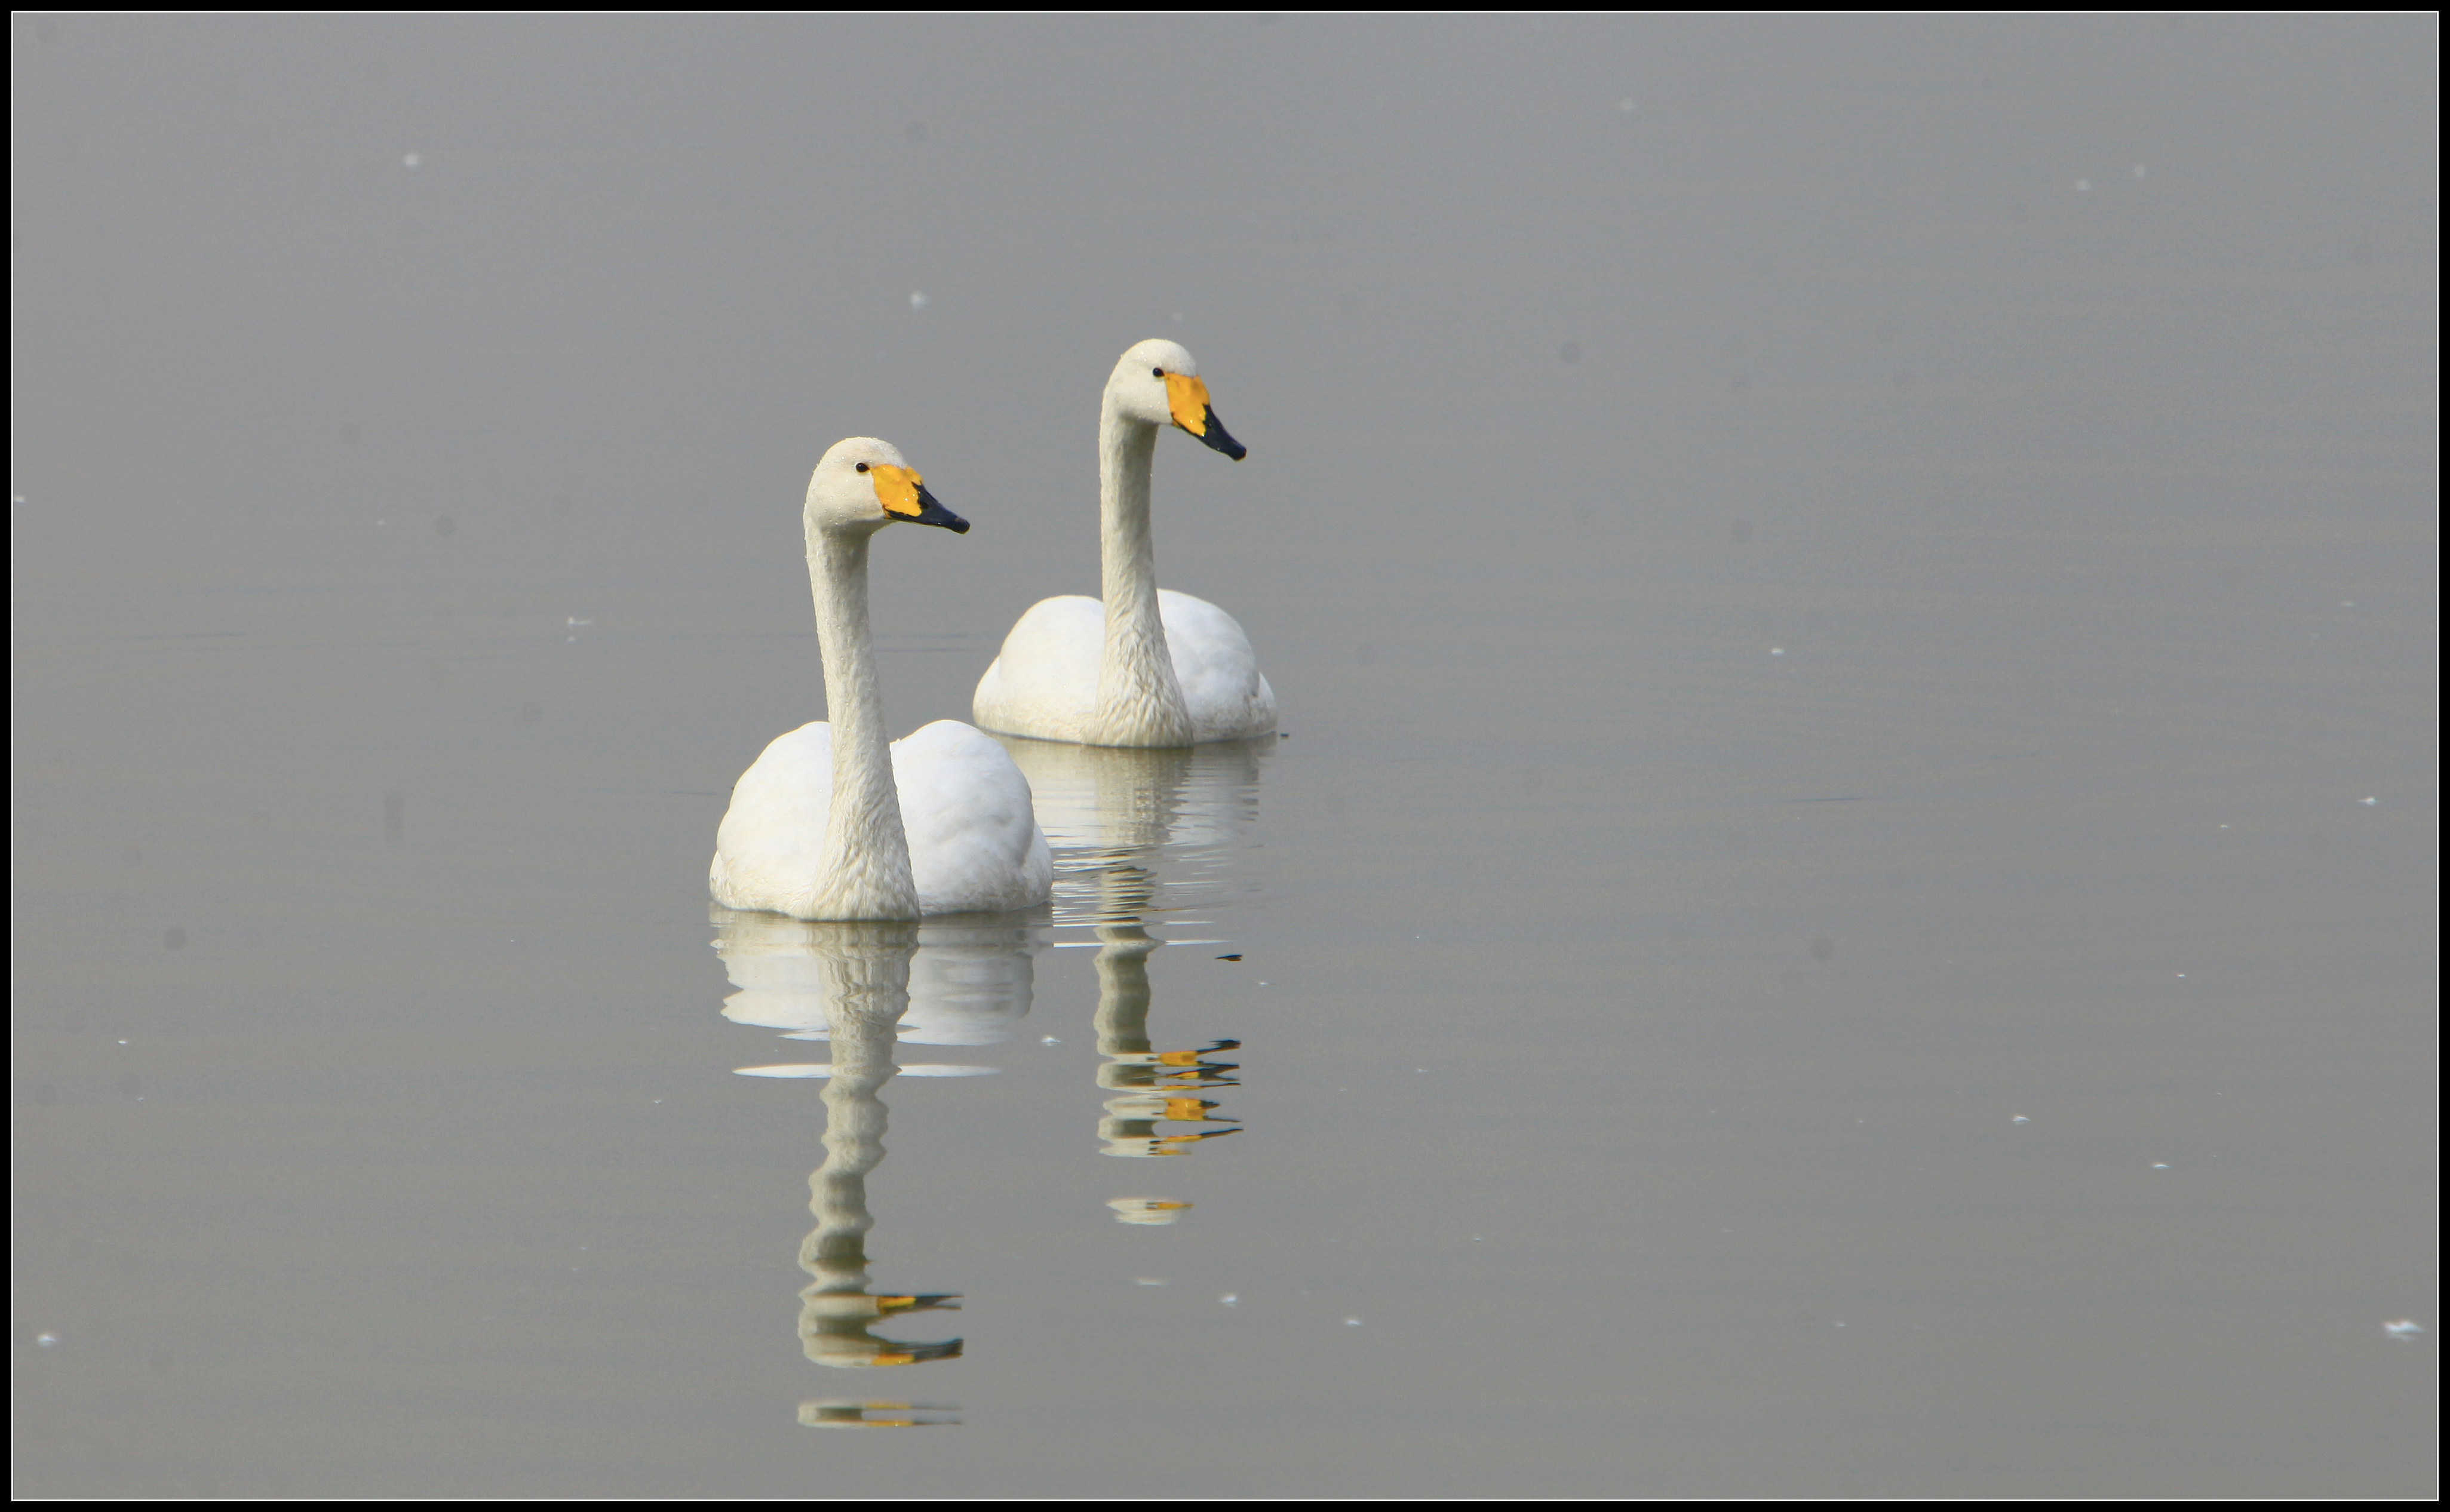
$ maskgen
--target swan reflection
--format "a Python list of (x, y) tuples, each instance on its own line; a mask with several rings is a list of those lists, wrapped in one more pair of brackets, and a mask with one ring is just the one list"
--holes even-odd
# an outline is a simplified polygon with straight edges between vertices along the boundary
[(958, 1425), (960, 1420), (946, 1415), (960, 1410), (948, 1405), (894, 1402), (870, 1402), (844, 1399), (818, 1399), (801, 1404), (798, 1420), (805, 1426), (833, 1428), (906, 1427), (935, 1425)]
[[(716, 907), (716, 949), (736, 990), (723, 1009), (734, 1022), (779, 1030), (787, 1039), (826, 1041), (831, 1059), (741, 1068), (744, 1075), (824, 1080), (825, 1159), (809, 1179), (814, 1227), (800, 1248), (799, 1264), (812, 1280), (802, 1291), (798, 1334), (809, 1361), (834, 1367), (880, 1367), (958, 1358), (963, 1341), (911, 1342), (877, 1336), (876, 1327), (920, 1313), (958, 1309), (959, 1293), (878, 1290), (872, 1287), (867, 1241), (873, 1224), (865, 1182), (884, 1157), (887, 1110), (878, 1092), (893, 1076), (983, 1076), (990, 1068), (962, 1065), (896, 1065), (896, 1044), (984, 1045), (1011, 1037), (1031, 1006), (1033, 934), (1024, 921), (978, 919), (908, 923), (811, 922)], [(814, 1426), (906, 1426), (946, 1422), (952, 1408), (911, 1404), (826, 1399), (803, 1404), (800, 1421)]]
[[(1188, 914), (1213, 908), (1256, 887), (1249, 864), (1256, 824), (1256, 787), (1274, 740), (1168, 750), (1102, 748), (1010, 739), (1003, 742), (1032, 785), (1037, 811), (1057, 856), (1055, 921), (1059, 929), (1085, 929), (1092, 938), (1060, 942), (1097, 947), (1099, 1087), (1108, 1094), (1097, 1130), (1101, 1154), (1138, 1158), (1183, 1155), (1241, 1127), (1206, 1094), (1238, 1085), (1236, 1062), (1215, 1058), (1241, 1042), (1219, 1037), (1196, 1048), (1160, 1049), (1151, 1036), (1149, 957), (1170, 941), (1148, 933), (1151, 922), (1182, 930), (1213, 922)], [(1118, 1197), (1108, 1204), (1120, 1223), (1171, 1224), (1190, 1203), (1163, 1197)], [(1223, 943), (1177, 937), (1174, 943)]]
[[(1166, 942), (1150, 936), (1138, 919), (1154, 907), (1155, 882), (1140, 866), (1119, 863), (1108, 865), (1101, 874), (1102, 920), (1093, 930), (1099, 946), (1095, 963), (1099, 988), (1096, 1023), (1098, 1050), (1103, 1058), (1096, 1078), (1100, 1089), (1122, 1095), (1107, 1098), (1099, 1130), (1101, 1154), (1131, 1157), (1180, 1155), (1199, 1142), (1238, 1132), (1238, 1121), (1215, 1112), (1218, 1104), (1198, 1094), (1237, 1085), (1236, 1064), (1209, 1057), (1239, 1047), (1239, 1040), (1219, 1039), (1196, 1050), (1157, 1051), (1151, 1040), (1147, 1022), (1152, 999), (1147, 958)], [(1226, 1124), (1189, 1133), (1158, 1133), (1158, 1124)]]
[(1211, 907), (1258, 889), (1252, 864), (1257, 831), (1257, 791), (1275, 741), (1216, 744), (1182, 749), (1103, 748), (999, 737), (1031, 785), (1037, 817), (1058, 857), (1054, 920), (1059, 924), (1093, 924), (1108, 917), (1099, 880), (1107, 864), (1164, 865), (1165, 896), (1160, 913)]
[[(906, 943), (906, 1007), (893, 1025), (893, 1038), (924, 1045), (981, 1046), (1011, 1039), (1032, 1004), (1034, 940), (1026, 924), (1004, 918), (977, 916), (898, 926)], [(724, 1000), (723, 1016), (739, 1024), (783, 1030), (786, 1039), (828, 1040), (844, 978), (838, 945), (845, 926), (820, 926), (775, 914), (737, 912), (717, 908), (717, 948), (736, 991)], [(924, 1074), (916, 1066), (904, 1066), (902, 1074)]]

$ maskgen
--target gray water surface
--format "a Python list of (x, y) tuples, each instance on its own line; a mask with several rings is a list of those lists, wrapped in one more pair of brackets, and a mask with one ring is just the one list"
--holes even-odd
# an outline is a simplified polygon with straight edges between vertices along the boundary
[[(17, 1495), (2428, 1496), (2433, 1488), (2438, 816), (2438, 23), (2386, 18), (12, 18), (14, 1486)], [(872, 601), (893, 725), (961, 715), (1005, 628), (1039, 596), (1095, 589), (1095, 401), (1117, 352), (1150, 334), (1187, 342), (1249, 461), (1164, 439), (1156, 478), (1160, 574), (1241, 618), (1282, 701), (1285, 739), (1182, 754), (1016, 746), (1060, 855), (1058, 898), (1037, 914), (890, 929), (710, 911), (704, 873), (729, 785), (770, 737), (824, 711), (796, 517), (808, 468), (842, 435), (890, 437), (975, 531), (886, 533)]]

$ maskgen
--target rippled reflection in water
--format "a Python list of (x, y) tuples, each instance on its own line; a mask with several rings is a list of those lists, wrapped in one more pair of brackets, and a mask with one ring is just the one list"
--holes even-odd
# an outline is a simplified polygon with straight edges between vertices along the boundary
[[(876, 1328), (921, 1312), (959, 1310), (960, 1293), (877, 1289), (871, 1277), (866, 1177), (884, 1161), (887, 1109), (880, 1091), (895, 1075), (954, 1077), (991, 1075), (994, 1067), (948, 1062), (896, 1064), (898, 1044), (976, 1048), (1012, 1040), (1033, 1006), (1033, 955), (1044, 945), (1039, 916), (978, 916), (914, 924), (811, 922), (714, 907), (715, 947), (733, 988), (722, 1010), (732, 1022), (829, 1046), (831, 1059), (742, 1066), (743, 1076), (824, 1081), (826, 1159), (810, 1176), (812, 1229), (798, 1257), (811, 1283), (803, 1290), (798, 1334), (811, 1363), (844, 1368), (900, 1367), (960, 1358), (963, 1340), (915, 1341), (879, 1336)], [(1240, 1042), (1214, 1037), (1193, 1048), (1160, 1048), (1152, 1036), (1148, 957), (1170, 941), (1150, 933), (1152, 923), (1180, 932), (1215, 925), (1204, 913), (1246, 890), (1260, 773), (1273, 742), (1167, 751), (1101, 750), (1016, 740), (1007, 743), (1032, 783), (1040, 816), (1058, 855), (1057, 945), (1097, 948), (1098, 1150), (1103, 1156), (1180, 1156), (1241, 1127), (1209, 1094), (1238, 1085), (1236, 1063), (1216, 1057)], [(826, 1397), (802, 1403), (799, 1421), (814, 1427), (907, 1426), (957, 1423), (958, 1406)], [(1106, 1203), (1118, 1223), (1171, 1225), (1193, 1204), (1174, 1196), (1120, 1194)]]
[[(2436, 1491), (2440, 722), (2439, 15), (1241, 17), (625, 21), (244, 19), (58, 11), (15, 19), (13, 603), (13, 1492), (28, 1499), (1131, 1498), (1158, 1479), (1226, 1498), (2407, 1498)], [(886, 727), (959, 717), (1025, 605), (1099, 587), (1096, 387), (1127, 341), (1184, 340), (1250, 456), (1159, 439), (1152, 526), (1160, 579), (1230, 610), (1269, 670), (1292, 740), (1172, 753), (1015, 744), (1062, 866), (1031, 944), (916, 930), (898, 991), (829, 1012), (825, 930), (706, 916), (707, 856), (738, 773), (826, 696), (794, 525), (807, 468), (835, 436), (881, 431), (977, 529), (881, 536), (870, 588)], [(809, 1425), (962, 1420), (954, 1434), (811, 1434)]]
[[(866, 1202), (866, 1177), (884, 1160), (887, 1110), (879, 1091), (895, 1074), (947, 1076), (986, 1074), (991, 1068), (954, 1064), (896, 1065), (896, 1044), (982, 1045), (1008, 1039), (1031, 1007), (1033, 931), (1024, 919), (924, 923), (821, 923), (717, 908), (715, 947), (736, 990), (723, 1010), (736, 1023), (782, 1030), (785, 1038), (828, 1042), (831, 1060), (741, 1067), (743, 1075), (824, 1080), (826, 1159), (810, 1176), (810, 1212), (818, 1222), (802, 1245), (798, 1264), (813, 1279), (802, 1291), (798, 1334), (809, 1361), (833, 1367), (883, 1367), (959, 1358), (963, 1340), (909, 1341), (878, 1336), (877, 1326), (918, 1313), (958, 1309), (960, 1293), (873, 1289), (867, 1241), (875, 1221)], [(824, 1399), (803, 1403), (799, 1419), (811, 1426), (906, 1426), (955, 1422), (947, 1405)]]
[[(1223, 939), (1161, 939), (1148, 932), (1152, 921), (1187, 929), (1216, 925), (1215, 919), (1186, 916), (1223, 907), (1256, 885), (1249, 873), (1262, 769), (1276, 742), (1273, 739), (1174, 750), (1108, 749), (1004, 739), (1031, 783), (1039, 815), (1057, 852), (1058, 882), (1054, 907), (1058, 929), (1087, 930), (1091, 938), (1060, 940), (1064, 946), (1096, 947), (1098, 1085), (1106, 1094), (1097, 1132), (1100, 1154), (1124, 1157), (1180, 1156), (1241, 1127), (1208, 1093), (1239, 1085), (1238, 1064), (1215, 1057), (1240, 1047), (1238, 1039), (1211, 1039), (1196, 1048), (1160, 1048), (1152, 1036), (1149, 956), (1169, 942), (1224, 944)], [(1117, 1196), (1107, 1204), (1120, 1223), (1171, 1224), (1192, 1204), (1172, 1197)]]

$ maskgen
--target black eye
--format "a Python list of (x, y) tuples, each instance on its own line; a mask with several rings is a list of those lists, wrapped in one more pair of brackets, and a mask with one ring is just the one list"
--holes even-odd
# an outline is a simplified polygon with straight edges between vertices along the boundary
[(862, 474), (866, 474), (869, 470), (869, 464), (863, 462), (855, 464), (855, 471)]
[(1153, 377), (1162, 379), (1166, 376), (1164, 368), (1158, 367), (1153, 369)]

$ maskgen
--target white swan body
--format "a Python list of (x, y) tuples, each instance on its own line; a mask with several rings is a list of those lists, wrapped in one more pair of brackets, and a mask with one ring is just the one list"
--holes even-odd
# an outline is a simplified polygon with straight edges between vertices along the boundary
[[(1188, 727), (1188, 738), (1137, 741), (1113, 737), (1131, 732), (1099, 716), (1100, 673), (1108, 644), (1106, 609), (1100, 600), (1083, 595), (1061, 595), (1036, 603), (1017, 623), (976, 691), (973, 713), (982, 727), (1044, 740), (1100, 746), (1179, 746), (1243, 739), (1274, 730), (1276, 719), (1274, 694), (1257, 665), (1247, 635), (1230, 614), (1211, 602), (1168, 589), (1157, 591), (1165, 651)], [(1160, 715), (1141, 722), (1171, 732), (1175, 727)]]
[(873, 534), (895, 518), (966, 531), (966, 523), (942, 508), (891, 445), (855, 437), (830, 448), (812, 475), (803, 519), (832, 723), (809, 723), (772, 741), (738, 782), (721, 824), (709, 881), (714, 901), (729, 908), (775, 912), (805, 920), (887, 920), (1029, 907), (1048, 898), (1052, 882), (1051, 852), (1035, 817), (1029, 785), (1007, 752), (976, 727), (939, 720), (889, 746), (885, 739), (866, 611), (866, 551)]
[[(917, 907), (913, 917), (1026, 908), (1045, 900), (1051, 886), (1051, 854), (1034, 816), (1032, 790), (1007, 752), (981, 730), (960, 722), (943, 719), (923, 727), (887, 747)], [(835, 918), (821, 908), (822, 848), (834, 784), (833, 729), (826, 722), (812, 722), (774, 739), (738, 782), (721, 827), (711, 882), (714, 898), (729, 907), (760, 909), (804, 919)]]
[(1102, 600), (1071, 594), (1040, 601), (1021, 617), (977, 688), (972, 714), (982, 727), (1010, 735), (1110, 746), (1176, 746), (1263, 736), (1276, 727), (1276, 702), (1244, 631), (1229, 613), (1203, 599), (1157, 588), (1149, 516), (1151, 473), (1157, 435), (1172, 424), (1238, 460), (1246, 452), (1218, 423), (1191, 355), (1176, 342), (1152, 339), (1123, 353), (1105, 388), (1099, 430)]

